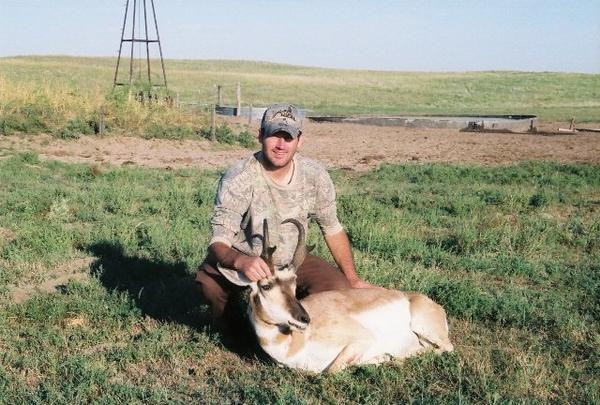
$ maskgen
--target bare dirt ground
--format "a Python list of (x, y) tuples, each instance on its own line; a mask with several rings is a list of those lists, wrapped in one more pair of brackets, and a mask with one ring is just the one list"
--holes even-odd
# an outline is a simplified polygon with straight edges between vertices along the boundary
[[(323, 162), (326, 166), (356, 170), (364, 170), (372, 168), (383, 162), (393, 163), (412, 162), (457, 162), (489, 165), (506, 164), (527, 160), (550, 160), (562, 162), (600, 163), (600, 133), (585, 132), (552, 136), (513, 134), (467, 133), (454, 129), (433, 129), (373, 126), (356, 124), (307, 122), (304, 127), (305, 141), (301, 153)], [(0, 136), (0, 154), (5, 154), (9, 151), (32, 151), (38, 153), (41, 159), (45, 159), (101, 165), (106, 164), (114, 165), (133, 164), (146, 167), (197, 168), (213, 169), (226, 167), (236, 160), (249, 154), (250, 150), (237, 147), (215, 146), (204, 140), (169, 140), (111, 136), (101, 137), (84, 136), (77, 140), (61, 140), (45, 135), (35, 136)], [(538, 126), (544, 130), (555, 130), (559, 127), (569, 127), (563, 123), (549, 123)], [(588, 128), (599, 128), (600, 124), (587, 124)], [(255, 122), (253, 130), (258, 128)]]
[(53, 269), (46, 271), (42, 269), (37, 269), (36, 276), (37, 280), (28, 280), (17, 285), (8, 285), (9, 296), (11, 300), (16, 303), (21, 303), (26, 301), (37, 294), (52, 293), (56, 292), (61, 286), (67, 285), (69, 281), (77, 281), (82, 282), (87, 280), (91, 277), (89, 271), (91, 263), (96, 259), (93, 257), (81, 257), (64, 262)]

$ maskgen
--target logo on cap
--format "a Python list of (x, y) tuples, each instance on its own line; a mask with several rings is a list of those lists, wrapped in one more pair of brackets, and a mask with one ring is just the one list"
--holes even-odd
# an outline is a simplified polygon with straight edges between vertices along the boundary
[(289, 118), (293, 120), (294, 121), (296, 121), (296, 118), (291, 106), (290, 105), (287, 109), (279, 110), (273, 113), (272, 117), (268, 120), (271, 121), (277, 117), (280, 116), (284, 118)]

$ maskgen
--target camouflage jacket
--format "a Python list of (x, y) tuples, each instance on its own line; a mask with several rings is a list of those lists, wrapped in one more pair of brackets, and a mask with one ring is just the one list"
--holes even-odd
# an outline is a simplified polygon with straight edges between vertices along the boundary
[(280, 225), (282, 221), (288, 218), (295, 218), (308, 230), (309, 219), (315, 219), (324, 235), (338, 233), (342, 227), (337, 217), (334, 185), (327, 171), (317, 162), (297, 154), (294, 158), (295, 169), (289, 185), (278, 185), (268, 176), (260, 162), (263, 152), (258, 152), (253, 155), (240, 161), (229, 169), (220, 180), (215, 201), (214, 213), (211, 220), (212, 236), (210, 243), (222, 242), (245, 254), (259, 256), (262, 248), (263, 218), (267, 219), (269, 227), (270, 246), (278, 246), (273, 256), (275, 265), (282, 265), (290, 262), (299, 236), (296, 228), (293, 224)]

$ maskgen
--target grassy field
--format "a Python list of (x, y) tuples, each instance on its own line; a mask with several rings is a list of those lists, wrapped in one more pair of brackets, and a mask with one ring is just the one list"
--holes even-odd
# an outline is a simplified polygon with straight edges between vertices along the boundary
[[(438, 357), (430, 355), (377, 367), (352, 368), (336, 375), (312, 375), (277, 367), (253, 352), (232, 353), (208, 327), (206, 309), (197, 302), (190, 276), (203, 257), (209, 235), (209, 220), (218, 173), (187, 170), (94, 167), (41, 161), (34, 154), (22, 154), (0, 159), (0, 403), (242, 403), (491, 403), (522, 402), (600, 403), (600, 214), (600, 167), (535, 162), (501, 167), (415, 164), (382, 167), (368, 173), (333, 172), (339, 199), (338, 210), (352, 240), (359, 271), (367, 280), (387, 287), (420, 291), (436, 299), (448, 312), (455, 352)], [(17, 304), (10, 299), (16, 288), (28, 291), (49, 279), (77, 270), (90, 276), (61, 285), (54, 294), (31, 294)], [(327, 250), (314, 228), (309, 235), (321, 255)]]
[[(569, 120), (572, 116), (579, 122), (600, 121), (600, 74), (590, 74), (508, 72), (510, 71), (458, 73), (385, 72), (313, 68), (259, 62), (237, 61), (167, 60), (168, 82), (173, 93), (186, 108), (173, 110), (160, 105), (147, 108), (127, 102), (127, 96), (111, 93), (116, 58), (22, 57), (0, 58), (0, 133), (27, 132), (50, 132), (62, 137), (93, 133), (96, 128), (100, 109), (105, 108), (108, 131), (153, 137), (192, 137), (207, 124), (206, 106), (215, 102), (215, 84), (223, 85), (223, 104), (235, 105), (235, 85), (239, 81), (242, 86), (244, 105), (264, 106), (279, 101), (289, 101), (318, 114), (534, 114), (545, 120)], [(127, 73), (129, 67), (125, 65), (121, 72)], [(152, 72), (161, 71), (156, 64)]]

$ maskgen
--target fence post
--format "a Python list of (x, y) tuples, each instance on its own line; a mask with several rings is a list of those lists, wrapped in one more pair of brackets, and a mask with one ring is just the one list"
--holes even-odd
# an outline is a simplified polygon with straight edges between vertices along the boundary
[(240, 116), (241, 114), (241, 87), (240, 82), (237, 82), (236, 90), (237, 108), (236, 112), (236, 116)]
[(217, 85), (217, 105), (220, 106), (222, 105), (222, 101), (221, 92), (222, 87), (221, 85)]
[(105, 117), (105, 114), (104, 107), (102, 107), (100, 108), (99, 117), (99, 135), (102, 136), (104, 135), (105, 125), (104, 121)]
[(212, 142), (216, 142), (216, 105), (214, 104), (212, 105), (211, 114), (211, 140)]

